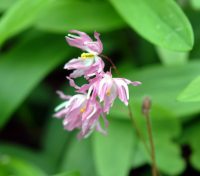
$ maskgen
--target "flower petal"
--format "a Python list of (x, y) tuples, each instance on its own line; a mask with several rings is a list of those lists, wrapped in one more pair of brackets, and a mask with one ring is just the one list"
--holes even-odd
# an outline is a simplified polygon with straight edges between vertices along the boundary
[(120, 100), (126, 104), (124, 105), (128, 105), (129, 96), (129, 92), (127, 84), (123, 79), (117, 78), (112, 79), (114, 80), (117, 88), (118, 94)]
[(85, 60), (85, 59), (80, 58), (76, 58), (69, 61), (69, 62), (65, 64), (64, 69), (69, 69), (67, 70), (76, 69), (84, 68), (89, 65), (86, 65)]

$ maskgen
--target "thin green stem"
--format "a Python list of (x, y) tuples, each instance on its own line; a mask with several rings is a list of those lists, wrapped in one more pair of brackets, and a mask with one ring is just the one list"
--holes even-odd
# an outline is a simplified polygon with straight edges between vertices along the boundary
[(130, 120), (131, 118), (132, 126), (133, 126), (135, 130), (137, 135), (143, 143), (145, 148), (149, 155), (151, 154), (151, 153), (146, 142), (144, 137), (141, 132), (138, 126), (137, 125), (137, 124), (133, 116), (133, 113), (132, 113), (130, 105), (128, 105), (129, 114)]

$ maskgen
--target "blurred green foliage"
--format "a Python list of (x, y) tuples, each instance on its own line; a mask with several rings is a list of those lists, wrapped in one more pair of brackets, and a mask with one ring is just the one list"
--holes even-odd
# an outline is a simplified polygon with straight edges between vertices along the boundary
[[(200, 122), (199, 118), (200, 108), (199, 104), (200, 96), (199, 86), (200, 64), (199, 58), (200, 54), (200, 28), (199, 23), (200, 13), (199, 0), (184, 1), (160, 0), (46, 0), (0, 0), (0, 79), (1, 83), (0, 90), (0, 138), (0, 176), (12, 175), (21, 176), (43, 176), (47, 175), (64, 176), (115, 176), (138, 175), (150, 175), (150, 167), (151, 161), (143, 145), (132, 126), (128, 114), (128, 109), (120, 101), (116, 101), (108, 117), (109, 121), (108, 135), (104, 136), (95, 132), (87, 139), (80, 141), (76, 139), (76, 132), (70, 132), (64, 131), (60, 120), (52, 118), (54, 108), (59, 100), (55, 92), (58, 88), (69, 94), (74, 91), (69, 88), (65, 77), (68, 73), (63, 70), (63, 64), (73, 57), (80, 55), (81, 51), (69, 47), (65, 42), (64, 37), (70, 29), (82, 30), (91, 34), (95, 31), (101, 32), (101, 38), (104, 44), (104, 53), (113, 59), (122, 75), (132, 80), (138, 80), (143, 83), (140, 87), (134, 88), (130, 87), (130, 104), (139, 128), (148, 142), (145, 120), (141, 113), (142, 100), (145, 95), (150, 96), (152, 100), (151, 118), (156, 151), (156, 159), (161, 175), (185, 175), (195, 173), (200, 173), (200, 155), (199, 144)], [(20, 138), (13, 140), (19, 132)], [(19, 141), (27, 136), (25, 142)], [(109, 62), (106, 66), (109, 70)]]

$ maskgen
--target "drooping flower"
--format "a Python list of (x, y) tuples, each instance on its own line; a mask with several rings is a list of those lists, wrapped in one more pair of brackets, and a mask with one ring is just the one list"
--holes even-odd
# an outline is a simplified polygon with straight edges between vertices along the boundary
[(87, 96), (83, 94), (79, 94), (72, 96), (65, 96), (62, 92), (58, 92), (61, 98), (66, 100), (65, 102), (60, 105), (55, 109), (56, 113), (54, 116), (58, 118), (63, 118), (63, 124), (65, 129), (69, 131), (71, 131), (75, 129), (79, 129), (81, 130), (79, 134), (78, 133), (78, 138), (82, 138), (86, 137), (95, 129), (100, 132), (105, 134), (107, 132), (106, 131), (102, 129), (99, 121), (99, 117), (102, 116), (107, 127), (107, 121), (105, 118), (100, 105), (97, 101), (89, 99), (87, 99)]
[[(69, 45), (72, 46), (82, 49), (82, 50), (92, 54), (97, 55), (101, 54), (101, 53), (103, 49), (103, 45), (99, 37), (100, 35), (99, 33), (95, 32), (94, 31), (94, 36), (96, 40), (97, 41), (93, 41), (86, 33), (76, 30), (72, 30), (69, 32), (74, 33), (72, 34), (67, 34), (69, 35), (65, 37)], [(75, 34), (78, 34), (76, 35), (72, 35)]]
[[(104, 72), (104, 64), (103, 60), (98, 56), (102, 53), (103, 47), (102, 43), (99, 37), (99, 33), (95, 32), (94, 35), (96, 41), (93, 41), (86, 33), (72, 29), (71, 34), (66, 35), (66, 40), (70, 46), (76, 47), (86, 52), (87, 53), (82, 53), (80, 57), (71, 60), (65, 64), (64, 68), (73, 71), (67, 78), (69, 80), (70, 86), (75, 88), (77, 94), (73, 96), (67, 96), (60, 92), (58, 92), (61, 98), (65, 100), (65, 101), (55, 109), (55, 117), (63, 119), (63, 124), (65, 129), (69, 131), (76, 129), (80, 129), (80, 133), (78, 134), (78, 138), (84, 138), (88, 136), (91, 132), (95, 130), (99, 131), (105, 135), (106, 131), (102, 129), (99, 121), (100, 117), (102, 117), (107, 128), (108, 122), (105, 116), (105, 113), (108, 113), (113, 104), (114, 100), (118, 97), (125, 105), (128, 105), (129, 95), (128, 85), (131, 84), (136, 87), (142, 83), (138, 81), (131, 82), (130, 80), (123, 78), (112, 78), (111, 72)], [(81, 86), (76, 85), (74, 79), (74, 78), (84, 76), (89, 83)]]
[(80, 57), (70, 60), (69, 62), (65, 64), (64, 68), (70, 70), (74, 70), (70, 75), (71, 78), (76, 78), (81, 76), (85, 76), (85, 78), (89, 78), (91, 76), (95, 75), (95, 73), (100, 73), (103, 71), (104, 67), (104, 63), (100, 57), (98, 55), (102, 53), (103, 47), (102, 43), (99, 37), (99, 33), (95, 32), (94, 35), (97, 41), (93, 41), (86, 33), (75, 30), (72, 30), (71, 33), (74, 33), (78, 35), (67, 34), (69, 35), (67, 36), (66, 37), (66, 41), (67, 41), (69, 45), (79, 48), (89, 53), (82, 53)]
[(104, 112), (106, 112), (108, 113), (110, 108), (113, 104), (113, 103), (117, 96), (125, 105), (128, 105), (129, 95), (128, 83), (134, 86), (137, 86), (141, 84), (141, 82), (137, 81), (135, 81), (133, 82), (127, 79), (123, 78), (112, 78), (112, 76), (111, 72), (106, 72), (108, 73), (103, 73), (96, 77), (95, 80), (91, 80), (89, 84), (90, 85), (82, 86), (80, 89), (80, 91), (82, 91), (86, 88), (88, 88), (88, 98), (90, 95), (94, 99), (98, 96), (100, 100), (100, 102), (104, 102)]
[(73, 70), (74, 70), (70, 75), (71, 78), (75, 78), (79, 77), (84, 76), (87, 78), (91, 76), (95, 75), (95, 73), (101, 73), (103, 71), (104, 67), (104, 63), (100, 57), (96, 56), (91, 54), (90, 58), (88, 54), (86, 57), (86, 53), (83, 53), (80, 58), (70, 60), (69, 62), (65, 64), (64, 69)]

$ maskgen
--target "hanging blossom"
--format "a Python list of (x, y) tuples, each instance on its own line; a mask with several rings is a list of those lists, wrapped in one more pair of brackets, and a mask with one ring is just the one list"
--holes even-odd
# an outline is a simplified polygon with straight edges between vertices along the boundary
[(84, 76), (87, 78), (94, 75), (95, 72), (100, 73), (103, 71), (104, 67), (104, 63), (100, 57), (98, 55), (102, 53), (103, 47), (102, 43), (99, 37), (101, 35), (95, 31), (94, 36), (96, 40), (97, 41), (93, 41), (88, 35), (83, 32), (82, 32), (75, 30), (71, 30), (70, 32), (75, 34), (77, 35), (67, 34), (69, 35), (65, 37), (69, 45), (72, 46), (82, 49), (82, 50), (88, 52), (86, 53), (82, 53), (80, 57), (70, 60), (69, 62), (65, 64), (64, 68), (70, 70), (74, 70), (70, 76), (70, 77), (75, 78), (79, 77)]
[(111, 72), (107, 72), (105, 73), (103, 72), (102, 74), (98, 75), (99, 76), (92, 80), (91, 80), (89, 84), (82, 87), (79, 91), (85, 91), (85, 88), (88, 89), (88, 98), (91, 96), (92, 99), (96, 99), (97, 95), (100, 101), (100, 102), (104, 102), (103, 111), (108, 113), (113, 104), (114, 100), (118, 97), (126, 106), (128, 105), (129, 95), (128, 85), (130, 84), (134, 86), (137, 86), (141, 84), (141, 82), (137, 81), (131, 82), (130, 80), (123, 78), (112, 78), (112, 76)]
[[(123, 78), (113, 78), (111, 71), (107, 72), (104, 72), (104, 61), (98, 56), (102, 53), (103, 47), (102, 43), (99, 37), (99, 33), (95, 32), (94, 37), (97, 41), (93, 41), (86, 33), (75, 30), (72, 30), (71, 33), (66, 36), (66, 40), (69, 45), (79, 48), (87, 53), (82, 53), (80, 57), (71, 60), (65, 64), (64, 68), (73, 71), (67, 78), (69, 81), (70, 85), (76, 89), (77, 94), (73, 96), (68, 96), (59, 91), (60, 98), (66, 100), (55, 109), (55, 117), (63, 119), (63, 124), (65, 129), (69, 131), (76, 129), (80, 129), (78, 136), (78, 138), (85, 138), (90, 135), (92, 131), (96, 130), (106, 135), (106, 130), (102, 128), (100, 122), (100, 118), (102, 118), (104, 123), (105, 128), (109, 127), (108, 126), (108, 122), (104, 114), (108, 114), (113, 104), (115, 99), (118, 98), (126, 105), (128, 105), (129, 97), (129, 92), (128, 85), (138, 86), (142, 83), (138, 81), (133, 82), (127, 79)], [(80, 77), (83, 76), (87, 79), (88, 83), (81, 86), (81, 87), (75, 84), (74, 78)]]
[(64, 118), (63, 121), (64, 128), (69, 131), (71, 131), (77, 128), (81, 129), (80, 133), (78, 134), (78, 138), (82, 138), (87, 136), (88, 135), (95, 129), (98, 131), (103, 132), (101, 133), (106, 134), (106, 131), (102, 129), (99, 120), (100, 115), (102, 114), (104, 120), (107, 127), (108, 122), (105, 118), (105, 117), (102, 113), (102, 109), (100, 104), (99, 102), (95, 100), (87, 99), (87, 96), (83, 94), (79, 94), (72, 96), (67, 96), (63, 94), (64, 93), (58, 91), (57, 93), (60, 95), (61, 99), (67, 100), (65, 102), (60, 105), (56, 108), (57, 113), (54, 116), (58, 118)]

